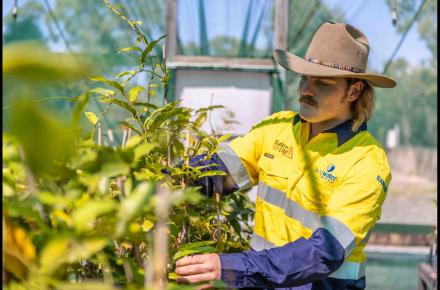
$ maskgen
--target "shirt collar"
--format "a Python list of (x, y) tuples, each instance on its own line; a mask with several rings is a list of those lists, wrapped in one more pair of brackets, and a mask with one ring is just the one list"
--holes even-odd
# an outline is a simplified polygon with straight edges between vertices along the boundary
[[(338, 147), (342, 145), (359, 133), (367, 130), (367, 125), (364, 121), (356, 132), (354, 132), (351, 129), (353, 124), (353, 120), (350, 119), (330, 129), (324, 131), (321, 133), (333, 133), (337, 134), (338, 142)], [(300, 117), (299, 113), (294, 116), (293, 125), (296, 125), (299, 121), (304, 122), (308, 122), (306, 121)]]

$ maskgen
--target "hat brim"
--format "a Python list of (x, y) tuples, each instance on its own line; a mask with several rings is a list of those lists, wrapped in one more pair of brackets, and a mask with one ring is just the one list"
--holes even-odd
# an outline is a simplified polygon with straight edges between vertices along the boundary
[(303, 75), (323, 77), (344, 77), (364, 79), (369, 82), (372, 86), (376, 87), (387, 88), (392, 88), (396, 86), (396, 82), (392, 79), (388, 77), (381, 75), (366, 73), (357, 73), (331, 67), (307, 61), (295, 55), (284, 50), (278, 49), (274, 49), (274, 57), (277, 62), (286, 69)]

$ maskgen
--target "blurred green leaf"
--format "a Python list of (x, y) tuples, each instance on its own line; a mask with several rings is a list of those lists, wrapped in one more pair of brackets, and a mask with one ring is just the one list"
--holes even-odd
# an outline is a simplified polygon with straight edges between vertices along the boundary
[(11, 134), (15, 136), (24, 150), (26, 161), (34, 174), (39, 175), (45, 173), (56, 173), (56, 162), (63, 164), (74, 152), (74, 135), (70, 128), (64, 125), (62, 121), (56, 118), (46, 111), (34, 104), (24, 103), (17, 106), (12, 115), (10, 121)]
[(54, 53), (49, 51), (40, 44), (33, 42), (14, 42), (3, 47), (3, 73), (5, 77), (13, 77), (19, 79), (21, 84), (48, 83), (55, 83), (61, 81), (70, 81), (85, 77), (90, 69), (90, 64), (85, 58), (78, 55), (73, 55), (69, 53)]
[(118, 223), (116, 226), (116, 230), (115, 235), (118, 237), (122, 235), (126, 230), (128, 222), (150, 201), (154, 193), (155, 189), (152, 183), (143, 182), (138, 185), (135, 188), (128, 197), (124, 198), (119, 208), (117, 216), (118, 216)]
[(112, 212), (117, 206), (115, 201), (111, 200), (91, 200), (86, 203), (72, 212), (71, 216), (73, 220), (75, 225), (75, 229), (81, 232), (83, 232), (87, 230), (91, 230), (94, 226), (95, 221), (98, 216)]
[(86, 259), (101, 250), (107, 243), (107, 238), (90, 238), (80, 241), (74, 239), (71, 237), (65, 236), (55, 238), (48, 242), (42, 251), (40, 258), (40, 272), (43, 274), (51, 274), (58, 269), (62, 264), (69, 263), (79, 262), (80, 259)]
[(109, 162), (104, 164), (103, 164), (99, 173), (104, 176), (108, 177), (112, 177), (126, 175), (130, 172), (130, 168), (129, 164), (121, 162)]

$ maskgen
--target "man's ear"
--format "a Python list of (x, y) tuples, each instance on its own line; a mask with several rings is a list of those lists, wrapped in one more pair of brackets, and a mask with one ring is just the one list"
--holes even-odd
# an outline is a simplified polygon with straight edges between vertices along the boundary
[(347, 100), (352, 102), (356, 100), (360, 95), (364, 87), (364, 85), (363, 81), (357, 81), (352, 84), (351, 85), (349, 91)]

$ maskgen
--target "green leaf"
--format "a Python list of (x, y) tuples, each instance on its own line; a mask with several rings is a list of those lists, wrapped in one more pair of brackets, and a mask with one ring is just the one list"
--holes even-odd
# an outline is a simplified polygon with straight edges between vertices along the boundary
[(134, 147), (143, 141), (143, 140), (142, 136), (136, 135), (131, 137), (127, 140), (127, 141), (124, 147), (125, 150), (130, 148)]
[(210, 106), (198, 109), (196, 112), (197, 113), (198, 113), (214, 110), (214, 109), (225, 108), (225, 106), (221, 105), (212, 105), (214, 106)]
[(49, 275), (56, 271), (62, 265), (66, 263), (72, 263), (79, 262), (79, 260), (88, 258), (94, 254), (102, 250), (107, 245), (107, 238), (93, 237), (80, 241), (73, 239), (73, 237), (66, 236), (62, 237), (58, 237), (48, 242), (42, 251), (40, 257), (40, 264), (39, 271), (43, 274)]
[[(120, 289), (109, 283), (104, 282), (100, 281), (81, 281), (80, 285), (81, 285), (79, 288), (77, 283), (67, 282), (61, 283), (57, 283), (57, 289), (70, 290), (80, 290), (78, 289), (85, 290), (120, 290)], [(16, 290), (20, 290), (18, 289), (13, 289)]]
[(105, 83), (117, 89), (122, 93), (124, 92), (124, 87), (119, 83), (118, 82), (109, 80), (102, 76), (94, 76), (89, 78), (93, 81), (95, 81)]
[(128, 93), (128, 98), (129, 102), (135, 102), (140, 92), (144, 90), (145, 89), (141, 86), (136, 86), (132, 88), (131, 88)]
[(106, 163), (102, 165), (100, 172), (100, 174), (107, 177), (111, 177), (127, 175), (129, 173), (130, 169), (129, 165), (125, 163), (121, 162), (112, 162), (110, 163)]
[(174, 272), (170, 272), (168, 275), (168, 279), (176, 281), (174, 280), (176, 280), (181, 277), (180, 275)]
[(153, 228), (154, 224), (154, 223), (150, 221), (145, 219), (142, 224), (141, 227), (144, 232), (148, 232)]
[(135, 188), (131, 194), (122, 201), (120, 206), (118, 210), (118, 222), (116, 226), (116, 231), (115, 233), (117, 237), (121, 236), (126, 230), (127, 224), (143, 207), (145, 205), (149, 202), (153, 195), (155, 189), (152, 183), (142, 182)]
[(90, 112), (84, 112), (84, 113), (87, 118), (89, 122), (95, 126), (98, 122), (98, 117), (94, 114), (96, 113)]
[(115, 78), (117, 79), (129, 74), (133, 74), (136, 72), (133, 70), (129, 71), (124, 71), (118, 74), (118, 76), (117, 74)]
[(94, 222), (98, 216), (108, 213), (112, 212), (116, 207), (116, 202), (112, 200), (90, 200), (82, 206), (72, 212), (71, 217), (74, 222), (76, 230), (80, 232), (85, 232), (83, 231), (91, 230), (94, 226)]
[(203, 172), (202, 174), (198, 175), (198, 179), (199, 178), (210, 176), (223, 176), (228, 175), (224, 172), (219, 170), (211, 170), (209, 171)]
[(6, 122), (8, 125), (12, 135), (17, 139), (24, 151), (29, 166), (35, 175), (39, 175), (44, 173), (57, 174), (59, 169), (59, 164), (64, 164), (75, 151), (75, 134), (72, 130), (71, 126), (67, 126), (62, 120), (56, 117), (53, 113), (34, 103), (24, 103), (17, 106)]
[(187, 250), (204, 246), (212, 246), (216, 243), (215, 242), (211, 240), (212, 241), (203, 241), (188, 243), (183, 245), (178, 248), (179, 250), (180, 251)]
[(119, 50), (118, 50), (117, 54), (119, 54), (123, 52), (133, 51), (137, 51), (142, 52), (142, 49), (138, 47), (133, 46), (131, 47), (126, 47)]
[(194, 123), (197, 127), (201, 127), (205, 122), (207, 118), (207, 113), (208, 112), (204, 111), (199, 114), (198, 115), (194, 122)]
[(233, 134), (225, 134), (218, 138), (217, 142), (220, 143), (228, 140), (232, 135)]
[(72, 126), (74, 130), (77, 130), (79, 123), (81, 114), (83, 111), (89, 100), (89, 95), (90, 94), (86, 93), (81, 95), (77, 98), (77, 103), (75, 106), (72, 116)]
[(68, 251), (70, 239), (67, 237), (63, 237), (59, 238), (56, 238), (48, 242), (43, 249), (40, 255), (40, 266), (39, 270), (44, 274), (49, 274), (53, 273), (56, 269), (67, 261), (66, 254)]
[(172, 261), (174, 262), (179, 259), (186, 256), (196, 254), (200, 254), (213, 253), (217, 251), (217, 249), (216, 248), (211, 246), (206, 245), (204, 246), (194, 247), (189, 249), (181, 250), (178, 251), (173, 257)]
[(129, 111), (130, 111), (135, 117), (137, 113), (136, 111), (131, 105), (124, 101), (118, 100), (120, 99), (112, 98), (106, 98), (108, 99), (104, 99), (103, 102), (113, 103)]
[(94, 93), (108, 97), (114, 96), (115, 94), (116, 93), (112, 90), (107, 89), (103, 88), (95, 88), (93, 89), (88, 92), (93, 93)]
[(141, 63), (144, 63), (145, 61), (146, 56), (148, 55), (157, 44), (157, 43), (165, 37), (167, 36), (166, 34), (155, 40), (149, 43), (147, 47), (146, 47), (142, 53), (141, 59)]
[(4, 45), (3, 50), (3, 60), (2, 69), (4, 77), (15, 79), (14, 83), (20, 83), (20, 86), (42, 84), (56, 84), (60, 82), (67, 81), (67, 82), (81, 79), (86, 77), (91, 67), (91, 62), (77, 54), (65, 53), (57, 53), (51, 52), (43, 45), (34, 41), (23, 41), (19, 42), (14, 42)]
[(142, 135), (142, 133), (135, 128), (134, 125), (133, 125), (130, 123), (123, 121), (119, 122), (117, 122), (129, 128), (135, 132), (139, 135)]
[(150, 103), (140, 102), (137, 102), (133, 103), (133, 105), (138, 106), (143, 106), (154, 109), (154, 110), (158, 109), (158, 106), (155, 105)]
[(144, 143), (138, 146), (134, 149), (134, 153), (133, 162), (137, 162), (140, 158), (147, 155), (150, 151), (156, 147), (155, 144), (151, 143)]

